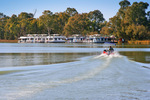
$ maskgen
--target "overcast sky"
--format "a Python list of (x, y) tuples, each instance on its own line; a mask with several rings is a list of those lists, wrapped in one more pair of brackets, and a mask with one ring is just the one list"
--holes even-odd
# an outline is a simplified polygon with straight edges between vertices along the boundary
[[(73, 8), (74, 8), (80, 13), (87, 13), (91, 11), (98, 10), (100, 10), (102, 13), (104, 17), (107, 21), (116, 14), (119, 8), (120, 8), (119, 3), (119, 2), (123, 0), (0, 0), (0, 12), (8, 16), (12, 16), (14, 14), (18, 15), (19, 14), (22, 12), (33, 13), (35, 12), (35, 9), (37, 9), (35, 16), (37, 18), (43, 14), (41, 13), (45, 10), (49, 10), (53, 12), (53, 13), (57, 12), (61, 12), (65, 11), (68, 7)], [(139, 2), (141, 1), (149, 3), (149, 6), (147, 11), (150, 11), (150, 0), (127, 0), (132, 4), (134, 2)]]

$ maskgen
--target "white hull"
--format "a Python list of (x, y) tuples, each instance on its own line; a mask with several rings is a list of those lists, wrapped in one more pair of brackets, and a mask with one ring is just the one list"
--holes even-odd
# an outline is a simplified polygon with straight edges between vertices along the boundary
[(46, 43), (65, 43), (67, 41), (63, 40), (65, 41), (61, 40), (63, 41), (55, 40), (51, 40), (53, 41), (46, 41)]

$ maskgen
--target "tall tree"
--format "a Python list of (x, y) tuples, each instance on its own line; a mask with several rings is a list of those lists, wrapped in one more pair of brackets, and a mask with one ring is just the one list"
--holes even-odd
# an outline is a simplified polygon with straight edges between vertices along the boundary
[(29, 34), (34, 34), (32, 33), (37, 34), (38, 33), (38, 29), (36, 28), (38, 28), (37, 24), (37, 20), (34, 18), (30, 18), (26, 21), (28, 21), (27, 32)]
[(0, 13), (0, 18), (3, 18), (7, 16), (2, 13)]
[(30, 22), (28, 20), (31, 18), (33, 18), (33, 14), (24, 12), (20, 13), (18, 16), (18, 20), (20, 27), (20, 35), (26, 35), (27, 34), (29, 30), (27, 29), (29, 29), (28, 26)]
[(5, 30), (5, 26), (7, 22), (7, 20), (10, 18), (2, 13), (0, 13), (0, 39), (4, 39)]
[(71, 17), (75, 15), (76, 14), (78, 14), (77, 10), (74, 8), (69, 8), (71, 7), (67, 8), (65, 12)]
[(147, 23), (146, 24), (147, 20), (146, 15), (145, 9), (146, 10), (149, 4), (147, 3), (140, 2), (140, 3), (135, 2), (131, 5), (133, 6), (128, 7), (127, 11), (125, 12), (125, 16), (126, 16), (125, 20), (128, 21), (129, 24), (132, 24), (133, 23), (137, 25), (146, 25)]
[(129, 40), (139, 40), (148, 39), (147, 35), (148, 37), (148, 31), (147, 31), (145, 26), (141, 25), (137, 25), (133, 24), (131, 26), (130, 24), (126, 30), (126, 33), (128, 37)]
[[(135, 2), (130, 6), (129, 7), (130, 3), (128, 0), (124, 0), (119, 3), (120, 4), (120, 8), (117, 14), (112, 18), (110, 18), (110, 22), (109, 22), (114, 31), (113, 33), (119, 38), (123, 38), (131, 40), (132, 39), (142, 39), (141, 35), (142, 37), (143, 35), (143, 39), (146, 38), (146, 35), (148, 36), (148, 34), (146, 34), (147, 29), (146, 26), (147, 28), (148, 22), (146, 17), (146, 13), (145, 10), (147, 9), (148, 5), (148, 3), (138, 2), (140, 3)], [(138, 30), (135, 29), (137, 28)]]
[(99, 10), (95, 10), (93, 11), (92, 11), (88, 13), (88, 17), (89, 19), (92, 23), (90, 27), (90, 29), (91, 27), (93, 31), (98, 31), (100, 23), (102, 23), (105, 19), (104, 20), (103, 15)]
[(89, 27), (89, 20), (86, 15), (87, 14), (77, 14), (74, 16), (69, 18), (68, 22), (65, 26), (64, 29), (65, 35), (66, 35), (69, 36), (67, 35), (77, 34), (84, 35), (84, 31), (88, 28), (86, 27)]
[(59, 12), (61, 13), (56, 13), (54, 17), (53, 16), (54, 24), (53, 22), (54, 27), (54, 31), (59, 34), (63, 34), (64, 27), (67, 22), (68, 22), (69, 16), (69, 15), (64, 12)]
[(94, 23), (99, 23), (104, 21), (105, 19), (104, 20), (103, 15), (99, 10), (96, 10), (89, 12), (88, 17), (90, 20), (96, 22)]
[(42, 22), (47, 29), (48, 35), (50, 35), (51, 30), (52, 32), (53, 26), (53, 13), (51, 11), (47, 10), (44, 11), (42, 16), (40, 16), (39, 20)]
[(126, 9), (130, 6), (130, 2), (127, 0), (122, 0), (124, 1), (119, 2), (120, 8), (118, 14), (117, 12), (117, 16), (121, 17), (120, 18), (124, 20), (125, 14)]
[(150, 20), (150, 11), (147, 12), (147, 18), (149, 22)]
[(35, 19), (37, 20), (37, 34), (43, 34), (47, 33), (47, 29), (40, 18)]
[(150, 11), (148, 11), (147, 13), (147, 17), (148, 25), (147, 23), (149, 34), (150, 32)]
[(7, 22), (5, 26), (5, 31), (4, 38), (7, 39), (18, 39), (18, 36), (21, 36), (19, 35), (20, 31), (20, 27), (18, 26), (20, 26), (18, 22), (18, 19), (16, 15), (12, 15), (8, 20), (7, 18)]
[(127, 0), (122, 0), (124, 1), (119, 2), (119, 4), (121, 7), (121, 9), (123, 9), (127, 8), (130, 4), (131, 3)]

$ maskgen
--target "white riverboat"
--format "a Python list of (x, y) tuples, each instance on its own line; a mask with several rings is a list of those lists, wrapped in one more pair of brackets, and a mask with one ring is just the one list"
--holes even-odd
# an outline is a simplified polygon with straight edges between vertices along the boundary
[(51, 36), (47, 36), (45, 42), (46, 43), (65, 43), (66, 41), (66, 37), (64, 36), (60, 36), (59, 34), (55, 34)]
[(18, 43), (26, 43), (27, 39), (27, 37), (23, 36), (22, 36), (18, 39)]
[(18, 39), (18, 43), (65, 43), (66, 41), (66, 37), (65, 36), (61, 36), (57, 34), (51, 35), (52, 36), (48, 36), (45, 34), (32, 34), (34, 35), (29, 34), (26, 36), (22, 36)]
[(107, 37), (103, 37), (98, 34), (96, 34), (92, 35), (86, 36), (85, 40), (82, 42), (91, 43), (102, 43), (109, 42), (114, 42), (112, 41), (113, 39), (114, 38)]
[(102, 37), (99, 35), (91, 35), (83, 37), (84, 36), (76, 35), (76, 34), (71, 36), (67, 38), (65, 37), (67, 36), (62, 36), (58, 34), (54, 34), (49, 36), (46, 35), (48, 34), (29, 34), (26, 36), (22, 36), (18, 39), (18, 43), (65, 43), (67, 41), (69, 43), (84, 43), (82, 42), (87, 43), (106, 43), (104, 42), (114, 43), (114, 36), (113, 38), (111, 37)]
[(69, 37), (68, 38), (68, 42), (71, 43), (83, 43), (83, 42), (85, 39), (86, 38), (77, 34), (76, 34), (74, 35), (73, 35)]

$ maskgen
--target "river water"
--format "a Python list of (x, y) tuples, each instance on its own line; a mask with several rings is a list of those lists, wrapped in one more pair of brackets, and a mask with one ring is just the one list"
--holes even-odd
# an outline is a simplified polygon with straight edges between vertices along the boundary
[(86, 44), (82, 43), (78, 44), (69, 44), (65, 43), (61, 44), (40, 44), (36, 43), (30, 44), (6, 43), (0, 43), (0, 100), (149, 100), (150, 98), (150, 45), (118, 45), (114, 46), (115, 54), (110, 56), (102, 55), (101, 53), (103, 49), (107, 47), (107, 44)]

